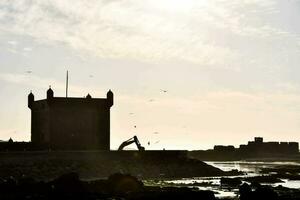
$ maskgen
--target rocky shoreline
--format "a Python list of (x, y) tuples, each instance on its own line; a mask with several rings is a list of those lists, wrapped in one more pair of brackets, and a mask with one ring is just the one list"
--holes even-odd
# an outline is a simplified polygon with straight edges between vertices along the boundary
[(146, 199), (202, 199), (213, 200), (215, 199), (214, 194), (210, 191), (201, 191), (196, 189), (184, 187), (179, 188), (175, 187), (167, 187), (163, 188), (155, 186), (145, 186), (144, 183), (133, 176), (120, 174), (113, 174), (106, 179), (90, 181), (81, 181), (77, 173), (68, 173), (70, 174), (65, 174), (51, 181), (46, 182), (42, 181), (37, 181), (29, 177), (25, 177), (18, 179), (8, 178), (10, 179), (1, 179), (0, 186), (0, 199), (8, 199), (12, 200), (23, 199), (33, 200), (54, 199), (87, 199), (91, 200), (102, 199), (125, 199), (135, 200)]
[[(213, 200), (217, 199), (213, 191), (199, 189), (197, 184), (186, 184), (178, 185), (174, 184), (164, 185), (152, 185), (146, 184), (133, 176), (119, 173), (111, 175), (106, 179), (100, 179), (89, 181), (80, 180), (79, 175), (73, 172), (61, 176), (50, 181), (38, 181), (30, 177), (24, 176), (16, 180), (12, 177), (5, 179), (0, 179), (0, 199), (9, 200), (27, 199), (28, 200), (70, 199), (107, 200), (117, 199), (121, 200), (164, 199), (196, 199)], [(226, 198), (229, 199), (252, 200), (262, 199), (275, 200), (293, 200), (300, 199), (300, 191), (295, 189), (290, 189), (280, 186), (274, 187), (262, 185), (258, 182), (249, 184), (245, 183), (241, 184), (238, 179), (232, 178), (227, 178), (222, 181), (222, 187), (226, 187), (230, 190), (238, 189), (238, 197), (234, 198)]]

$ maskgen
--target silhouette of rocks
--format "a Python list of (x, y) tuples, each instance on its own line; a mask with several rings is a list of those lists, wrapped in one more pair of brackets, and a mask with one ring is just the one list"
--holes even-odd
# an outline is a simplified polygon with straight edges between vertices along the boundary
[(121, 174), (120, 173), (111, 175), (108, 179), (104, 180), (88, 181), (81, 181), (77, 173), (71, 172), (72, 173), (65, 174), (49, 182), (40, 182), (28, 177), (22, 178), (18, 180), (12, 179), (2, 180), (0, 184), (0, 199), (8, 199), (12, 200), (21, 199), (35, 200), (52, 199), (73, 199), (71, 200), (84, 199), (92, 200), (101, 199), (122, 199), (126, 200), (159, 199), (201, 199), (214, 200), (215, 198), (213, 192), (209, 191), (201, 191), (197, 189), (189, 188), (165, 187), (165, 188), (150, 186), (146, 186), (134, 176)]
[(251, 195), (252, 191), (251, 187), (247, 183), (243, 183), (239, 188), (240, 198), (241, 200), (245, 199)]
[(111, 193), (116, 194), (123, 194), (137, 192), (141, 192), (143, 189), (143, 183), (136, 178), (136, 177), (130, 175), (126, 175), (119, 173), (117, 173), (110, 176), (109, 177), (107, 181), (107, 183)]
[(241, 185), (239, 189), (240, 195), (240, 200), (254, 200), (261, 199), (274, 200), (278, 200), (280, 199), (278, 195), (271, 187), (267, 186), (265, 186), (257, 185), (257, 188), (253, 190), (247, 183), (245, 183)]
[(241, 182), (240, 178), (226, 178), (222, 177), (220, 180), (221, 186), (227, 186), (236, 187), (240, 185), (241, 183), (242, 185), (242, 180)]
[(48, 183), (52, 186), (51, 187), (55, 193), (76, 193), (76, 194), (85, 192), (85, 189), (82, 181), (79, 180), (79, 176), (77, 173), (73, 172), (67, 174), (65, 174), (54, 180)]
[[(133, 200), (172, 199), (197, 199), (214, 200), (216, 199), (212, 191), (202, 191), (192, 186), (180, 186), (145, 186), (142, 182), (132, 175), (117, 173), (118, 174), (113, 174), (106, 179), (102, 179), (90, 181), (81, 181), (77, 173), (71, 172), (47, 182), (38, 181), (30, 177), (24, 176), (18, 179), (14, 179), (13, 177), (9, 177), (6, 179), (0, 179), (0, 199), (11, 199), (9, 200), (26, 199), (30, 200), (67, 199), (73, 200), (82, 199), (86, 199), (91, 200), (102, 199), (106, 200), (111, 199)], [(241, 184), (239, 187), (239, 200), (256, 200), (260, 199), (273, 200), (293, 200), (300, 199), (300, 190), (286, 188), (281, 186), (275, 187), (261, 185), (257, 182), (250, 185), (246, 183)], [(232, 178), (231, 179), (225, 178), (222, 183), (230, 185), (236, 185), (240, 183), (240, 179)], [(229, 189), (233, 189), (237, 187), (231, 186)]]
[(281, 166), (277, 166), (276, 168), (267, 168), (261, 169), (261, 173), (268, 174), (273, 174), (270, 176), (282, 179), (296, 180), (300, 180), (300, 174), (299, 176), (300, 171), (299, 166), (291, 165), (285, 165)]
[(17, 183), (15, 179), (12, 177), (10, 177), (6, 179), (2, 179), (1, 182), (0, 193), (7, 192), (11, 192), (11, 193), (15, 192), (16, 187)]
[(278, 194), (280, 197), (280, 199), (288, 200), (291, 199), (300, 199), (300, 190), (298, 189), (293, 189), (284, 187), (280, 185), (276, 187), (274, 187), (274, 189)]
[(269, 173), (286, 174), (286, 173), (293, 174), (298, 174), (300, 173), (300, 169), (298, 165), (281, 165), (283, 166), (278, 166), (275, 168), (265, 168), (261, 169), (261, 173)]
[(246, 181), (252, 183), (279, 183), (283, 182), (283, 181), (276, 177), (272, 176), (257, 176), (253, 177), (249, 177), (244, 179)]
[(147, 187), (144, 192), (136, 194), (133, 196), (129, 196), (129, 199), (136, 200), (160, 200), (175, 199), (179, 199), (186, 200), (184, 199), (193, 200), (197, 200), (201, 199), (206, 200), (214, 200), (216, 199), (213, 192), (211, 191), (204, 191), (194, 190), (190, 188), (184, 187), (166, 187), (162, 188), (158, 187)]

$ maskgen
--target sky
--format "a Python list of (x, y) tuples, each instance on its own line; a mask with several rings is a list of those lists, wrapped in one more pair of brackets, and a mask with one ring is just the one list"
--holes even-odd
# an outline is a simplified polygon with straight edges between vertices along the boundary
[(217, 145), (236, 145), (243, 144), (257, 136), (264, 137), (266, 141), (300, 141), (300, 0), (141, 0), (137, 1), (129, 0), (50, 0), (0, 0), (0, 140), (7, 140), (11, 137), (18, 141), (30, 141), (30, 111), (27, 106), (27, 96), (32, 89), (36, 99), (44, 99), (50, 84), (55, 96), (65, 96), (65, 73), (69, 69), (69, 96), (82, 97), (89, 93), (94, 97), (102, 98), (110, 88), (114, 93), (115, 103), (111, 110), (111, 148), (115, 149), (125, 140), (136, 134), (146, 149), (207, 149)]

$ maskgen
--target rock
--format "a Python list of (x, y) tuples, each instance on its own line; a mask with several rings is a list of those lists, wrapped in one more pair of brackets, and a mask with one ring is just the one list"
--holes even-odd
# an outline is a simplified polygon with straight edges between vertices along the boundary
[(72, 193), (72, 194), (76, 193), (78, 193), (76, 194), (85, 192), (85, 189), (83, 185), (83, 182), (79, 180), (79, 175), (76, 173), (72, 172), (67, 174), (62, 175), (58, 178), (54, 180), (49, 183), (53, 189), (53, 192), (58, 193)]
[(167, 199), (187, 199), (191, 200), (195, 199), (216, 200), (213, 191), (201, 191), (196, 188), (182, 187), (166, 187), (146, 186), (134, 176), (121, 174), (120, 173), (111, 175), (108, 179), (98, 180), (88, 182), (86, 181), (81, 181), (77, 173), (69, 173), (60, 176), (52, 181), (46, 183), (42, 182), (38, 182), (29, 177), (23, 177), (17, 181), (14, 179), (10, 179), (0, 182), (0, 199), (8, 199), (12, 200), (23, 199), (31, 200), (50, 199), (70, 199), (74, 200), (85, 199), (91, 200), (102, 199), (138, 200)]
[(0, 188), (0, 196), (1, 194), (14, 193), (16, 190), (16, 180), (12, 177), (9, 178), (5, 180), (6, 179), (1, 179)]
[(38, 184), (33, 178), (24, 176), (18, 180), (17, 185), (18, 193), (27, 194), (31, 193), (35, 193), (36, 191), (37, 184)]
[(254, 195), (255, 199), (261, 199), (276, 200), (278, 199), (278, 195), (277, 194), (274, 190), (269, 187), (261, 187), (257, 188), (254, 192)]
[(216, 199), (213, 192), (211, 191), (200, 191), (185, 187), (162, 187), (153, 186), (149, 187), (145, 187), (148, 188), (144, 191), (140, 193), (138, 193), (128, 197), (128, 199), (135, 200), (157, 200), (176, 199), (180, 199), (185, 200), (183, 199), (194, 200), (202, 199), (205, 200), (214, 200)]
[(279, 183), (284, 182), (278, 178), (277, 178), (273, 176), (256, 176), (254, 177), (249, 177), (245, 179), (244, 180), (251, 183), (256, 183), (254, 182), (261, 183)]
[(239, 192), (241, 196), (249, 196), (249, 195), (252, 191), (251, 187), (246, 183), (243, 183), (239, 188)]
[(107, 181), (108, 186), (110, 191), (115, 194), (126, 194), (130, 193), (141, 192), (143, 188), (143, 183), (140, 181), (135, 177), (130, 175), (126, 175), (118, 173), (117, 173), (110, 176), (109, 177)]
[(246, 183), (245, 183), (241, 185), (239, 189), (240, 196), (240, 200), (256, 200), (260, 199), (273, 200), (277, 200), (279, 199), (278, 195), (271, 187), (265, 186), (259, 186), (259, 184), (255, 190), (254, 190)]
[(223, 186), (225, 185), (226, 186), (236, 187), (240, 185), (241, 183), (242, 185), (242, 180), (241, 182), (240, 178), (226, 178), (222, 177), (220, 181), (222, 187)]

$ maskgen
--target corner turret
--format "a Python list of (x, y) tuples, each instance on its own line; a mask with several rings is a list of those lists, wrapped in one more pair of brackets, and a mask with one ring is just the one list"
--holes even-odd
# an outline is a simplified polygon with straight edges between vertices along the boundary
[(47, 99), (52, 99), (54, 97), (54, 93), (52, 89), (51, 90), (51, 86), (49, 86), (49, 89), (47, 91)]
[(31, 110), (34, 100), (34, 96), (31, 90), (30, 93), (28, 96), (28, 106)]
[(107, 101), (110, 108), (113, 104), (113, 93), (110, 89), (107, 93)]

